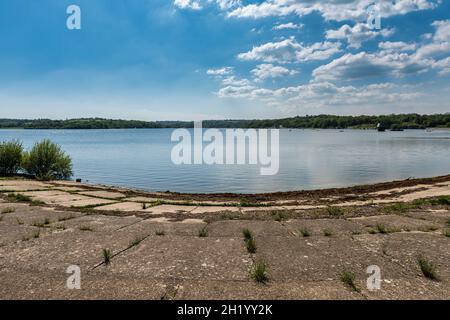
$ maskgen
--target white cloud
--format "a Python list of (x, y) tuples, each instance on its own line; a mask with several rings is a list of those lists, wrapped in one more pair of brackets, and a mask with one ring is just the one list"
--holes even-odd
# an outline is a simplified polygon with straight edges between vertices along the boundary
[(174, 5), (182, 9), (189, 9), (198, 10), (202, 9), (202, 6), (201, 6), (199, 1), (195, 0), (175, 0), (174, 3)]
[(387, 37), (391, 36), (395, 31), (392, 29), (388, 29), (374, 30), (370, 29), (366, 23), (358, 23), (351, 27), (346, 24), (342, 26), (336, 30), (328, 30), (326, 33), (326, 39), (338, 39), (340, 40), (345, 39), (349, 43), (349, 47), (360, 48), (361, 43), (372, 39), (378, 36)]
[(450, 51), (450, 20), (445, 20), (441, 21), (435, 21), (432, 25), (436, 30), (434, 34), (431, 39), (431, 43), (428, 44), (421, 47), (417, 50), (417, 55), (421, 57), (444, 57), (449, 55)]
[[(272, 16), (285, 16), (293, 14), (300, 16), (306, 15), (314, 12), (318, 12), (327, 20), (343, 21), (344, 20), (365, 21), (367, 18), (367, 8), (373, 4), (374, 0), (334, 0), (330, 1), (314, 0), (305, 1), (291, 0), (267, 0), (257, 4), (249, 4), (238, 7), (228, 13), (229, 17), (248, 18), (262, 18)], [(382, 1), (378, 4), (381, 16), (385, 18), (396, 15), (403, 15), (415, 11), (433, 9), (437, 7), (441, 0), (398, 0), (396, 1)]]
[(414, 43), (407, 43), (399, 41), (400, 42), (392, 42), (386, 41), (388, 42), (383, 42), (379, 43), (379, 48), (386, 51), (393, 52), (413, 51), (416, 49), (417, 45)]
[(251, 71), (252, 75), (253, 74), (257, 81), (261, 81), (270, 78), (276, 78), (286, 76), (294, 75), (298, 73), (298, 72), (294, 70), (290, 70), (284, 67), (279, 66), (275, 66), (272, 64), (261, 64)]
[(340, 42), (321, 42), (315, 43), (309, 46), (300, 45), (295, 39), (291, 38), (278, 42), (270, 42), (254, 48), (248, 52), (239, 54), (237, 59), (246, 60), (261, 61), (271, 63), (275, 62), (280, 63), (301, 62), (313, 60), (323, 60), (327, 59), (336, 53), (340, 51)]
[(273, 28), (275, 30), (295, 29), (300, 29), (305, 25), (301, 24), (295, 24), (291, 22), (288, 23), (275, 25)]
[(207, 70), (207, 74), (209, 75), (216, 76), (224, 76), (229, 75), (233, 73), (233, 67), (223, 67), (221, 68), (215, 69), (211, 69)]
[(227, 77), (222, 80), (222, 84), (226, 86), (249, 86), (251, 82), (247, 79), (239, 79), (234, 76), (231, 76)]
[(373, 54), (371, 53), (361, 52), (356, 54), (347, 54), (325, 65), (320, 66), (313, 71), (313, 77), (317, 80), (325, 81), (336, 80), (355, 80), (373, 77), (400, 77), (409, 74), (414, 74), (427, 71), (432, 61), (425, 59), (420, 59), (413, 55), (409, 55), (405, 53), (397, 53), (381, 52)]
[(359, 106), (357, 107), (379, 105), (388, 103), (395, 104), (413, 100), (423, 95), (414, 88), (406, 86), (400, 86), (390, 83), (381, 83), (357, 87), (353, 86), (338, 86), (332, 83), (326, 82), (321, 82), (277, 89), (269, 89), (252, 86), (240, 87), (225, 87), (219, 90), (217, 94), (220, 98), (231, 98), (238, 99), (259, 100), (269, 105), (283, 109), (300, 110), (303, 108), (311, 108), (335, 106)]

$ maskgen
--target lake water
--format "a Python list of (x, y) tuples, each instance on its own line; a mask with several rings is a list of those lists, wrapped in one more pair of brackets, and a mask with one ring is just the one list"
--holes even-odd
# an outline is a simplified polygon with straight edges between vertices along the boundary
[(171, 160), (171, 151), (175, 143), (170, 141), (172, 129), (138, 129), (136, 130), (0, 130), (0, 140), (19, 139), (23, 141), (25, 148), (29, 148), (36, 142), (45, 138), (49, 138), (58, 143), (72, 157), (74, 165), (74, 178), (80, 178), (89, 182), (131, 187), (154, 191), (198, 192), (203, 193), (224, 192), (252, 193), (337, 187), (388, 181), (413, 177), (428, 177), (450, 173), (450, 131), (436, 131), (408, 130), (401, 132), (388, 132), (380, 133), (370, 130), (280, 130), (280, 167), (277, 176), (260, 176), (260, 165), (174, 165)]

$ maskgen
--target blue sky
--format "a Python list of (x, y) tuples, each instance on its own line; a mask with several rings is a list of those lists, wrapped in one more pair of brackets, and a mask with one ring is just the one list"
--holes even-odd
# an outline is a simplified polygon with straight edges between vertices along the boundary
[[(342, 114), (423, 113), (450, 112), (450, 0), (424, 0), (369, 1), (341, 0), (322, 1), (316, 0), (88, 0), (4, 0), (0, 4), (0, 117), (29, 118), (64, 118), (97, 116), (101, 117), (152, 120), (185, 120), (239, 118), (266, 118), (323, 113)], [(73, 3), (81, 8), (81, 30), (67, 30), (67, 7)], [(372, 28), (368, 22), (368, 8), (374, 3), (381, 19), (381, 29)]]

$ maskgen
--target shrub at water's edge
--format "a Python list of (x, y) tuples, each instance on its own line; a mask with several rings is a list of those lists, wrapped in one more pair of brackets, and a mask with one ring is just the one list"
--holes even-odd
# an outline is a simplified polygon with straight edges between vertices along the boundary
[(63, 179), (67, 179), (71, 177), (73, 173), (72, 168), (72, 159), (62, 150), (60, 146), (47, 139), (37, 143), (36, 143), (30, 151), (23, 154), (22, 163), (22, 168), (29, 174), (35, 175), (37, 179), (42, 180)]
[(21, 164), (22, 159), (23, 147), (21, 142), (17, 140), (13, 140), (11, 141), (5, 141), (0, 143), (0, 175), (14, 175), (20, 170)]

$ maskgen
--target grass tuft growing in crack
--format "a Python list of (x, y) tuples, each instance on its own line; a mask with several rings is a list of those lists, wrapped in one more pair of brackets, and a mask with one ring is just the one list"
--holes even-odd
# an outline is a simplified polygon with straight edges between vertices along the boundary
[(254, 238), (252, 232), (248, 229), (244, 229), (243, 231), (244, 239), (246, 246), (248, 252), (252, 254), (256, 253), (257, 248), (255, 239)]
[(432, 280), (438, 280), (437, 272), (436, 267), (431, 261), (426, 258), (422, 256), (420, 256), (417, 261), (422, 272), (425, 277)]
[(1, 210), (1, 214), (3, 214), (14, 213), (15, 211), (15, 209), (10, 207), (6, 207), (8, 208), (5, 208)]
[(102, 251), (103, 261), (105, 265), (107, 265), (111, 262), (112, 256), (112, 254), (110, 250), (108, 249), (103, 249)]
[(327, 213), (332, 216), (338, 217), (343, 215), (344, 214), (344, 210), (342, 208), (333, 206), (329, 206), (328, 208), (327, 206)]
[(301, 230), (300, 228), (300, 233), (301, 233), (303, 237), (307, 237), (311, 236), (311, 235), (310, 231), (306, 228), (302, 228)]
[(356, 292), (360, 292), (361, 290), (356, 286), (355, 281), (355, 275), (353, 272), (349, 271), (343, 271), (340, 275), (340, 279), (342, 283), (343, 283), (349, 287), (354, 291)]
[(329, 237), (333, 235), (333, 231), (330, 229), (324, 229), (323, 232), (324, 236)]
[(129, 248), (131, 248), (139, 245), (145, 238), (146, 237), (137, 237), (132, 241), (131, 241), (128, 247)]
[(269, 280), (268, 273), (268, 269), (267, 265), (265, 261), (256, 261), (258, 262), (254, 262), (252, 268), (251, 266), (250, 274), (253, 279), (257, 282), (260, 283), (264, 283), (268, 281)]
[(206, 227), (205, 227), (201, 229), (200, 229), (198, 233), (198, 236), (202, 238), (203, 237), (208, 237), (208, 232)]

